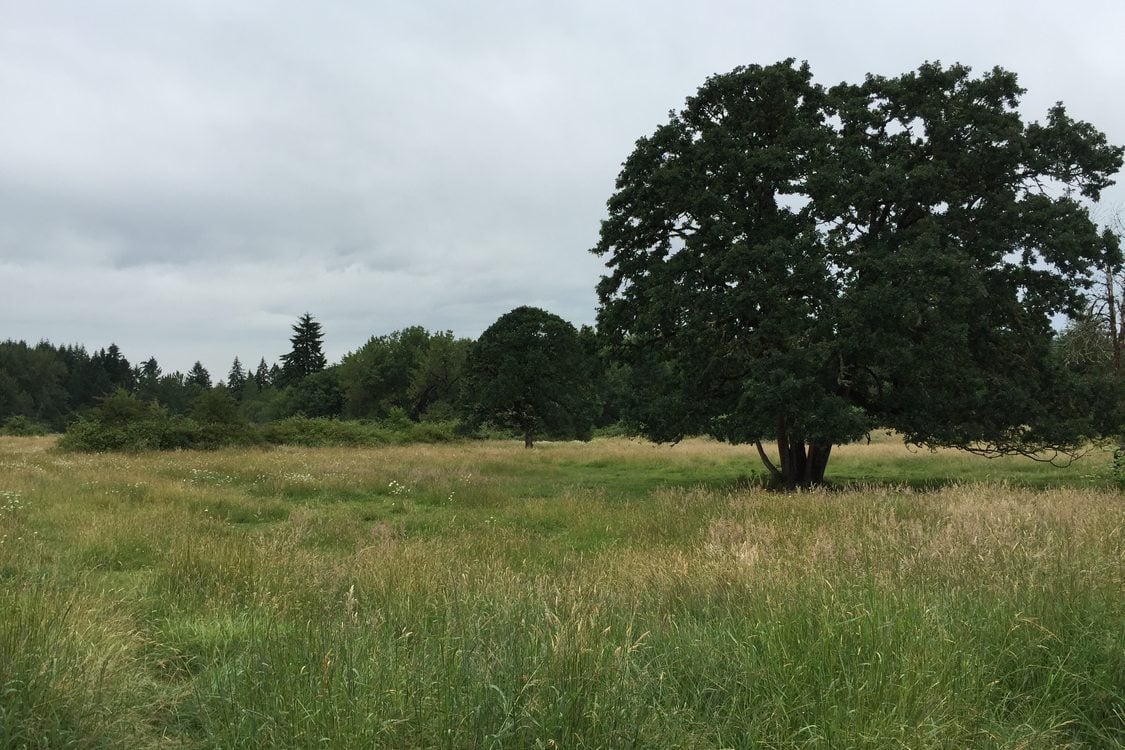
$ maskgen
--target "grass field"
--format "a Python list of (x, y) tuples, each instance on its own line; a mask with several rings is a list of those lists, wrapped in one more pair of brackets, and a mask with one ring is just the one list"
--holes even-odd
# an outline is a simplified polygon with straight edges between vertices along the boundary
[(359, 449), (287, 449), (86, 456), (55, 451), (52, 438), (0, 438), (0, 748), (789, 748), (1104, 748), (1125, 746), (1125, 499), (1111, 484), (1108, 455), (1098, 453), (1066, 469), (947, 453), (910, 452), (892, 439), (838, 449), (828, 469), (835, 489), (786, 495), (765, 490), (753, 450), (693, 440), (673, 447), (618, 440), (537, 446), (494, 442)]

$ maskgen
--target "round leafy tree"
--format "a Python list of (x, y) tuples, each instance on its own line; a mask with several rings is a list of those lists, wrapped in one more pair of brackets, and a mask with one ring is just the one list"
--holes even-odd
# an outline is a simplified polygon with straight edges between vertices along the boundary
[(473, 429), (487, 422), (517, 431), (523, 436), (525, 446), (531, 448), (536, 436), (543, 434), (560, 438), (589, 439), (594, 408), (591, 381), (591, 364), (574, 327), (558, 316), (538, 308), (523, 306), (503, 315), (485, 331), (470, 349), (463, 384), (463, 400), (466, 424)]
[[(642, 138), (622, 168), (594, 253), (605, 256), (609, 270), (598, 286), (600, 330), (632, 368), (634, 387), (643, 394), (631, 418), (642, 432), (660, 441), (703, 432), (734, 443), (754, 443), (769, 470), (790, 486), (821, 483), (832, 446), (857, 439), (874, 427), (894, 428), (912, 443), (1004, 453), (1071, 449), (1091, 433), (1093, 415), (1052, 355), (1052, 317), (1077, 309), (1094, 267), (1104, 264), (1108, 250), (1080, 200), (1095, 199), (1121, 165), (1122, 152), (1089, 124), (1071, 119), (1060, 103), (1040, 122), (1024, 123), (1017, 108), (1022, 91), (1014, 74), (997, 68), (974, 79), (967, 67), (930, 64), (896, 78), (870, 76), (861, 84), (815, 85), (808, 67), (790, 60), (767, 67), (751, 66), (711, 78), (650, 137)], [(763, 440), (777, 440), (779, 466), (764, 451)]]

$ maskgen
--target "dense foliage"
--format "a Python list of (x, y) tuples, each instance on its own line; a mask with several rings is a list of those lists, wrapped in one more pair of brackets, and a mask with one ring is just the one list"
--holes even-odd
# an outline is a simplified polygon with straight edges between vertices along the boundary
[[(931, 64), (896, 78), (870, 76), (861, 84), (815, 85), (809, 67), (788, 61), (767, 67), (753, 66), (710, 78), (677, 114), (638, 144), (620, 174), (595, 253), (605, 256), (610, 270), (599, 286), (599, 328), (632, 367), (638, 429), (659, 441), (705, 432), (730, 442), (757, 443), (762, 460), (789, 485), (821, 482), (832, 446), (857, 439), (876, 426), (895, 428), (911, 443), (1011, 452), (1070, 449), (1102, 429), (1096, 409), (1052, 354), (1053, 317), (1078, 311), (1093, 272), (1105, 263), (1107, 248), (1080, 199), (1095, 199), (1121, 165), (1122, 152), (1089, 124), (1072, 120), (1059, 104), (1040, 122), (1022, 122), (1016, 75), (997, 68), (975, 79), (966, 67)], [(780, 468), (769, 462), (760, 441), (777, 440)]]
[(589, 439), (594, 417), (594, 396), (591, 377), (593, 364), (574, 327), (559, 317), (538, 308), (524, 306), (502, 316), (480, 336), (470, 350), (462, 398), (466, 422), (472, 427), (487, 423), (517, 430), (523, 435), (525, 446), (531, 447), (536, 436), (545, 434), (553, 437)]
[(131, 390), (138, 386), (138, 377), (115, 344), (89, 355), (84, 347), (76, 346), (54, 346), (45, 341), (30, 347), (25, 341), (0, 341), (0, 425), (18, 416), (45, 429), (59, 430), (70, 420), (75, 412), (93, 405), (101, 397), (120, 387)]
[[(467, 431), (457, 422), (480, 385), (466, 385), (463, 378), (472, 340), (455, 338), (451, 332), (432, 333), (418, 326), (375, 337), (334, 365), (322, 366), (320, 325), (306, 314), (295, 324), (287, 377), (283, 368), (261, 359), (252, 371), (236, 356), (225, 380), (216, 383), (200, 361), (187, 372), (164, 373), (154, 357), (133, 368), (115, 344), (88, 356), (82, 347), (57, 348), (45, 342), (33, 347), (13, 340), (0, 343), (0, 434), (28, 435), (67, 431), (60, 445), (71, 450), (94, 451), (197, 448), (284, 443), (302, 445), (375, 445), (405, 441), (437, 442)], [(599, 426), (613, 420), (620, 411), (611, 394), (619, 392), (620, 368), (599, 360), (600, 341), (590, 328), (577, 335), (571, 325), (539, 310), (551, 320), (548, 329), (562, 331), (562, 339), (550, 333), (547, 347), (560, 346), (561, 362), (577, 369), (559, 381), (547, 350), (532, 355), (532, 361), (544, 360), (543, 381), (568, 392), (551, 396), (571, 405), (566, 418), (547, 414), (536, 419), (535, 433), (566, 438), (589, 436), (591, 416), (600, 415)], [(497, 417), (470, 423), (472, 430), (492, 435), (524, 435), (524, 425)], [(307, 373), (295, 378), (294, 361), (312, 362)], [(594, 376), (599, 386), (596, 393), (589, 377)]]
[(395, 412), (404, 413), (415, 422), (427, 417), (447, 417), (455, 412), (461, 376), (470, 341), (455, 338), (451, 332), (432, 333), (417, 325), (383, 336), (373, 337), (356, 351), (345, 356), (340, 364), (339, 377), (343, 400), (342, 411), (347, 418), (384, 418)]
[[(142, 400), (122, 389), (103, 398), (99, 404), (69, 426), (58, 442), (64, 450), (87, 452), (166, 450), (181, 449), (211, 450), (219, 448), (273, 445), (320, 446), (374, 446), (408, 442), (425, 443), (442, 442), (455, 439), (453, 423), (373, 422), (343, 421), (336, 419), (298, 415), (254, 425), (242, 413), (237, 402), (226, 387), (221, 386), (200, 394), (189, 416), (172, 414), (155, 402)], [(12, 420), (11, 434), (33, 434), (21, 417)]]

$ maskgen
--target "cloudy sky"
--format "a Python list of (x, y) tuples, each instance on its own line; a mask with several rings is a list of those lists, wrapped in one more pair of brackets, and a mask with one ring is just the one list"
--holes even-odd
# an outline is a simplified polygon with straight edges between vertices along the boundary
[[(637, 138), (650, 132), (710, 75), (744, 64), (806, 58), (819, 82), (860, 81), (866, 72), (897, 75), (930, 60), (1015, 70), (1025, 88), (1024, 113), (1037, 120), (1055, 100), (1125, 144), (1125, 4), (1119, 0), (883, 2), (717, 0), (397, 2), (378, 0), (0, 0), (0, 338), (82, 344), (93, 350), (115, 341), (134, 364), (155, 355), (166, 371), (188, 369), (197, 358), (221, 378), (236, 355), (249, 365), (287, 352), (291, 323), (306, 310), (322, 322), (330, 361), (379, 335), (414, 324), (474, 337), (504, 312), (524, 303), (543, 307), (577, 324), (593, 322), (600, 261), (590, 253), (618, 169)], [(1117, 186), (1104, 196), (1105, 210), (1120, 210), (1125, 192)]]

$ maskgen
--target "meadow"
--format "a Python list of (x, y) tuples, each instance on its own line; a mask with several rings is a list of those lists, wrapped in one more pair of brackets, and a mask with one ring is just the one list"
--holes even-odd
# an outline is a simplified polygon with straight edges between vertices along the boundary
[(1125, 501), (1111, 479), (1109, 455), (1099, 451), (1064, 470), (1020, 459), (988, 460), (951, 452), (910, 451), (890, 437), (837, 450), (829, 467), (832, 488), (788, 494), (768, 490), (753, 450), (694, 439), (671, 447), (621, 439), (537, 445), (492, 441), (362, 448), (292, 448), (93, 455), (60, 452), (53, 437), (0, 438), (0, 748), (1092, 748), (1125, 747)]

